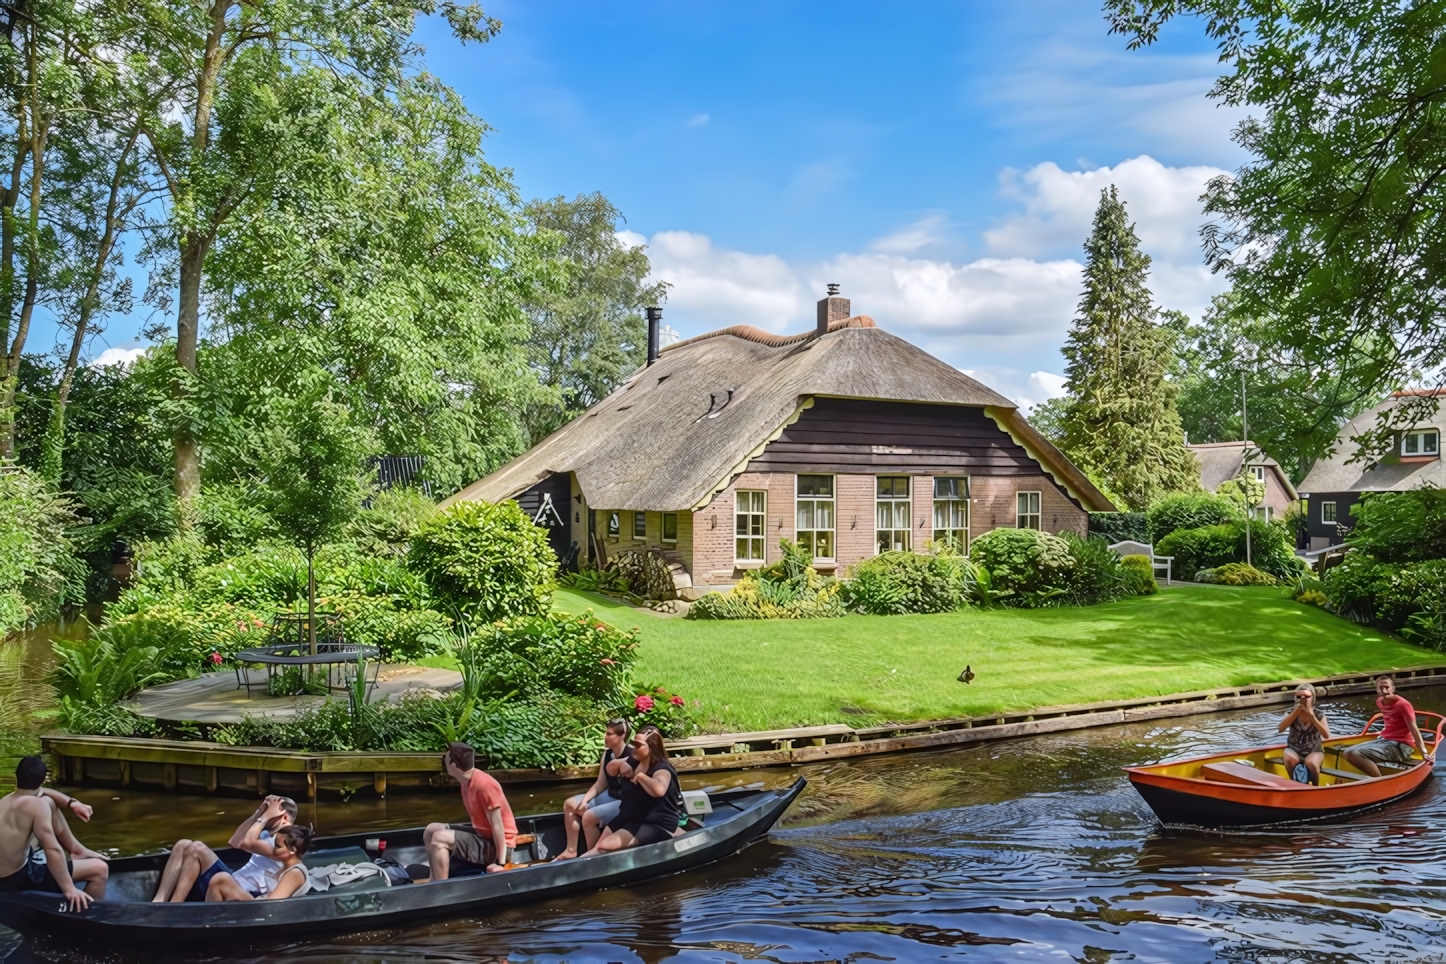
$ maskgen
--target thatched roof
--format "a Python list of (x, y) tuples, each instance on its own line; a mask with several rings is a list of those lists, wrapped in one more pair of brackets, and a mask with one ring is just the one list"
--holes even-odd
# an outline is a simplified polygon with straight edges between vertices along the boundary
[(749, 326), (736, 326), (666, 347), (655, 364), (637, 371), (611, 395), (507, 465), (446, 500), (499, 500), (514, 497), (551, 473), (574, 472), (589, 507), (637, 511), (676, 511), (700, 508), (745, 469), (749, 460), (820, 396), (937, 403), (981, 407), (1087, 509), (1107, 511), (1114, 508), (1093, 485), (1019, 415), (1012, 401), (904, 340), (877, 328), (869, 317), (859, 316), (834, 322), (826, 335), (777, 336)]
[[(1376, 429), (1379, 416), (1400, 404), (1403, 398), (1420, 397), (1442, 397), (1446, 392), (1440, 389), (1408, 389), (1397, 392), (1348, 421), (1338, 432), (1332, 455), (1316, 461), (1298, 488), (1302, 494), (1411, 490), (1425, 486), (1446, 487), (1446, 464), (1440, 458), (1415, 462), (1399, 460), (1398, 453), (1375, 463), (1352, 461), (1359, 445), (1351, 439)], [(1436, 428), (1446, 437), (1446, 404), (1438, 404), (1434, 413), (1411, 427), (1416, 428)]]
[(1186, 446), (1196, 457), (1200, 466), (1201, 484), (1207, 491), (1214, 492), (1222, 482), (1238, 477), (1245, 466), (1264, 465), (1272, 471), (1291, 500), (1298, 498), (1295, 488), (1279, 463), (1267, 455), (1253, 441), (1191, 444)]

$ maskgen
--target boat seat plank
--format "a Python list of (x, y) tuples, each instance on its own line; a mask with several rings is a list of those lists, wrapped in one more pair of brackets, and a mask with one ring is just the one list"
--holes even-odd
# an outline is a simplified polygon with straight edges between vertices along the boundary
[(1277, 788), (1284, 787), (1300, 787), (1294, 781), (1258, 770), (1250, 765), (1233, 762), (1204, 764), (1201, 768), (1202, 777), (1207, 780), (1240, 785)]

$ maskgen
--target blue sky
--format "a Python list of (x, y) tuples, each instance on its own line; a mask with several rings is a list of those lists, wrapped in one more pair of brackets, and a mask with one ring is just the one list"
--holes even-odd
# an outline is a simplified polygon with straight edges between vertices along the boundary
[[(505, 24), (489, 45), (460, 47), (437, 22), (422, 25), (427, 65), (492, 126), (487, 158), (511, 170), (525, 198), (602, 191), (624, 211), (628, 241), (648, 244), (656, 276), (673, 284), (664, 319), (683, 336), (742, 321), (781, 331), (804, 330), (825, 281), (839, 281), (860, 312), (1028, 404), (1057, 391), (1061, 343), (1078, 296), (1079, 252), (1100, 187), (1118, 183), (1157, 267), (1153, 283), (1161, 303), (1198, 315), (1220, 284), (1200, 268), (1198, 196), (1206, 179), (1243, 160), (1228, 136), (1236, 117), (1205, 99), (1218, 65), (1198, 23), (1180, 22), (1155, 49), (1130, 53), (1091, 3), (617, 3), (492, 0), (486, 9)], [(134, 325), (116, 318), (108, 341), (130, 348)]]

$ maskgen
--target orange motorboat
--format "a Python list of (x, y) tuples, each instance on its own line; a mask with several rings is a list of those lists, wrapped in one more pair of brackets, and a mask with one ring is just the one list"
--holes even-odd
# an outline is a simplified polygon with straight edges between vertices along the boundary
[(1432, 754), (1423, 757), (1419, 747), (1414, 754), (1415, 763), (1407, 767), (1382, 766), (1382, 776), (1373, 779), (1351, 765), (1342, 751), (1375, 738), (1370, 731), (1382, 714), (1372, 717), (1358, 735), (1323, 741), (1326, 754), (1319, 786), (1294, 782), (1285, 771), (1282, 745), (1216, 754), (1154, 765), (1126, 768), (1130, 781), (1163, 823), (1173, 826), (1245, 828), (1328, 820), (1378, 808), (1413, 794), (1430, 778), (1446, 720), (1441, 714), (1418, 712), (1417, 716), (1438, 719), (1434, 732), (1421, 728)]

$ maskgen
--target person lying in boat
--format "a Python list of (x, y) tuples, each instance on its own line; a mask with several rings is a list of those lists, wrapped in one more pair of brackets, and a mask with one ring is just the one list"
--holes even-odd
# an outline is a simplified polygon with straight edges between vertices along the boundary
[(1315, 692), (1312, 684), (1302, 683), (1296, 690), (1294, 707), (1279, 724), (1277, 732), (1289, 730), (1286, 747), (1283, 754), (1286, 772), (1298, 782), (1319, 786), (1320, 769), (1324, 761), (1323, 739), (1330, 739), (1329, 726), (1314, 704)]
[[(16, 789), (0, 799), (0, 892), (36, 890), (62, 894), (71, 911), (79, 911), (104, 897), (109, 869), (105, 856), (82, 846), (70, 830), (63, 811), (67, 810), (86, 821), (91, 817), (91, 808), (58, 791), (42, 786), (47, 774), (46, 762), (39, 756), (26, 756), (19, 761), (15, 773)], [(36, 853), (31, 844), (32, 838), (38, 843), (45, 862), (35, 860)]]
[(266, 885), (262, 894), (254, 893), (236, 879), (235, 875), (217, 858), (197, 880), (197, 886), (204, 894), (204, 900), (208, 902), (246, 901), (262, 899), (277, 900), (306, 894), (312, 887), (302, 858), (310, 847), (314, 832), (308, 827), (289, 824), (277, 829), (271, 843), (271, 849), (277, 868), (265, 870)]
[(1406, 767), (1416, 764), (1411, 752), (1420, 747), (1423, 757), (1427, 755), (1426, 746), (1416, 722), (1416, 715), (1413, 705), (1403, 697), (1396, 694), (1393, 678), (1386, 676), (1377, 677), (1376, 686), (1378, 697), (1376, 703), (1384, 718), (1381, 731), (1375, 740), (1348, 748), (1344, 754), (1347, 761), (1371, 778), (1382, 776), (1378, 763), (1388, 763)]
[(585, 793), (570, 797), (564, 804), (564, 822), (567, 843), (566, 848), (554, 858), (559, 860), (577, 857), (580, 832), (588, 849), (594, 846), (607, 825), (617, 817), (622, 798), (625, 779), (621, 774), (625, 767), (631, 775), (632, 753), (628, 746), (629, 724), (625, 719), (618, 718), (608, 722), (605, 734), (605, 748), (600, 760), (597, 778)]
[(595, 855), (658, 842), (674, 836), (678, 831), (683, 802), (678, 776), (667, 759), (661, 732), (654, 726), (648, 725), (639, 729), (630, 746), (636, 763), (630, 765), (620, 760), (611, 764), (626, 780), (618, 816), (609, 824), (595, 846), (585, 855)]
[(449, 876), (503, 871), (511, 860), (517, 834), (515, 818), (498, 781), (475, 766), (475, 750), (466, 743), (452, 742), (443, 758), (444, 768), (458, 783), (471, 824), (430, 823), (425, 829), (423, 838), (428, 856), (431, 881), (447, 880)]
[[(295, 824), (298, 812), (297, 803), (289, 797), (268, 795), (231, 835), (228, 846), (248, 852), (252, 855), (247, 864), (235, 871), (228, 871), (233, 879), (255, 897), (265, 896), (276, 872), (283, 866), (274, 853), (274, 836), (283, 826)], [(207, 894), (207, 884), (200, 879), (219, 862), (217, 856), (209, 846), (199, 840), (181, 839), (174, 845), (162, 873), (153, 902), (205, 901)]]

